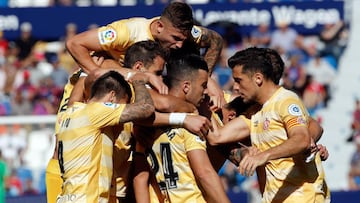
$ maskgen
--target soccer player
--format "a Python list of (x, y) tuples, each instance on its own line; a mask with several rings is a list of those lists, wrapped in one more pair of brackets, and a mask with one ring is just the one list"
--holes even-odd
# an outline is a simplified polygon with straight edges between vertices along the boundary
[(305, 160), (306, 156), (303, 152), (311, 148), (311, 138), (308, 129), (309, 116), (299, 97), (294, 93), (279, 86), (274, 73), (273, 61), (266, 54), (266, 49), (258, 48), (248, 48), (233, 55), (228, 61), (229, 65), (232, 69), (235, 82), (235, 88), (239, 93), (244, 102), (256, 102), (262, 105), (261, 110), (254, 114), (250, 120), (242, 116), (231, 121), (223, 127), (214, 126), (214, 131), (208, 133), (208, 141), (213, 144), (220, 143), (232, 142), (240, 140), (250, 134), (252, 146), (258, 148), (261, 152), (243, 157), (240, 163), (239, 168), (240, 173), (244, 175), (252, 175), (258, 166), (264, 166), (265, 174), (265, 180), (259, 179), (260, 183), (265, 185), (262, 200), (264, 202), (323, 202), (327, 200), (328, 196), (328, 190), (323, 169), (321, 165), (321, 159), (319, 154), (316, 154), (315, 160), (311, 160), (308, 164)]
[[(147, 135), (142, 134), (144, 131), (141, 132), (141, 136), (150, 136), (152, 131), (155, 140), (149, 153), (152, 161), (152, 171), (155, 175), (155, 178), (164, 198), (170, 202), (187, 202), (191, 201), (198, 202), (229, 202), (216, 171), (212, 166), (206, 151), (206, 142), (199, 137), (182, 128), (172, 126), (147, 130)], [(167, 64), (167, 74), (165, 81), (169, 88), (169, 94), (190, 102), (199, 107), (205, 93), (207, 93), (207, 75), (208, 71), (206, 62), (199, 56), (190, 54), (175, 58), (170, 58)], [(135, 191), (136, 199), (137, 202), (150, 202), (143, 199), (148, 192), (144, 191)], [(161, 201), (156, 193), (154, 186), (154, 190), (150, 190), (150, 196), (151, 202)], [(135, 190), (139, 189), (136, 181), (138, 177), (134, 177)], [(151, 183), (151, 174), (149, 177)]]
[(134, 89), (135, 95), (135, 99), (133, 103), (129, 104), (132, 93), (129, 85), (120, 74), (114, 71), (109, 71), (101, 76), (92, 84), (90, 98), (87, 104), (79, 102), (75, 103), (66, 110), (62, 117), (58, 136), (59, 142), (59, 163), (62, 174), (64, 180), (62, 192), (58, 198), (57, 202), (96, 202), (109, 201), (110, 186), (112, 181), (112, 176), (113, 166), (112, 155), (114, 143), (123, 128), (123, 124), (131, 121), (136, 122), (151, 116), (154, 112), (153, 102), (149, 93), (145, 86), (147, 78), (144, 74), (138, 73), (133, 76), (130, 81)]
[[(201, 26), (195, 26), (193, 20), (192, 9), (188, 4), (181, 2), (172, 2), (165, 7), (161, 15), (150, 19), (138, 17), (118, 20), (94, 30), (90, 30), (80, 33), (66, 41), (66, 48), (86, 74), (87, 73), (101, 67), (93, 61), (89, 53), (95, 52), (99, 56), (104, 56), (107, 58), (115, 59), (113, 65), (117, 65), (124, 77), (130, 72), (121, 68), (125, 53), (130, 46), (136, 42), (146, 40), (151, 40), (159, 42), (164, 49), (171, 50), (181, 49), (185, 43), (195, 43), (198, 49), (205, 48), (206, 52), (204, 57), (208, 64), (210, 70), (209, 75), (212, 73), (213, 68), (219, 57), (221, 52), (223, 41), (221, 36), (216, 32)], [(214, 80), (209, 79), (209, 85), (214, 105), (221, 107), (224, 102), (221, 89)], [(160, 83), (154, 87), (161, 93), (166, 93), (167, 89)]]

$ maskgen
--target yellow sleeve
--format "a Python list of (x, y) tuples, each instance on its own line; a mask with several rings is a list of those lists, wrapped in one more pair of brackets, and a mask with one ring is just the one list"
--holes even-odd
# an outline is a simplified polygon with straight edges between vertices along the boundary
[(206, 150), (206, 144), (205, 140), (201, 140), (199, 136), (195, 135), (184, 129), (182, 129), (182, 131), (184, 138), (184, 142), (185, 150), (186, 152), (198, 149), (201, 149)]
[(307, 127), (309, 120), (309, 115), (306, 109), (300, 100), (301, 99), (293, 98), (289, 98), (287, 99), (282, 101), (277, 107), (277, 112), (278, 110), (280, 116), (283, 121), (286, 128), (287, 129), (291, 129), (292, 127), (299, 126), (303, 126)]
[(128, 19), (123, 19), (125, 20), (119, 20), (105, 26), (98, 28), (98, 38), (102, 48), (106, 51), (114, 50), (118, 50), (120, 51), (125, 50), (127, 49), (129, 45), (128, 44), (130, 40), (129, 34), (129, 30), (126, 24), (127, 20)]
[(126, 104), (105, 103), (92, 103), (86, 105), (92, 105), (90, 106), (92, 107), (88, 108), (90, 112), (89, 113), (91, 122), (97, 127), (111, 126), (116, 125), (120, 123), (120, 117), (126, 105)]

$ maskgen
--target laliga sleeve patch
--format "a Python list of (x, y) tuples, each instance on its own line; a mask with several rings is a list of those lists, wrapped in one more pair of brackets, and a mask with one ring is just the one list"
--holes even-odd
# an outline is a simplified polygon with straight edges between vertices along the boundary
[(200, 138), (201, 137), (196, 136), (195, 139), (196, 142), (200, 143), (204, 143), (205, 141)]
[(199, 28), (195, 26), (193, 26), (191, 32), (191, 36), (192, 34), (193, 38), (198, 38), (200, 36), (201, 32), (200, 28)]
[(300, 108), (297, 104), (292, 104), (288, 107), (288, 111), (291, 115), (296, 116), (298, 116), (302, 115), (302, 112)]
[(112, 29), (108, 29), (104, 30), (98, 33), (98, 36), (100, 44), (105, 44), (113, 42), (116, 38), (116, 32)]

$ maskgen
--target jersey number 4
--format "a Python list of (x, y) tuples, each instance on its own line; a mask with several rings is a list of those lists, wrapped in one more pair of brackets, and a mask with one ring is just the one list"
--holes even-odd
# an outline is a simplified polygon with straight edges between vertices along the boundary
[[(179, 176), (178, 174), (174, 169), (173, 162), (170, 145), (169, 143), (161, 143), (160, 146), (160, 151), (161, 155), (162, 165), (165, 181), (160, 181), (159, 184), (161, 190), (177, 188), (177, 181), (179, 180)], [(159, 167), (160, 167), (155, 154), (151, 149), (150, 151), (150, 156), (152, 163), (152, 170), (156, 175), (159, 171)]]

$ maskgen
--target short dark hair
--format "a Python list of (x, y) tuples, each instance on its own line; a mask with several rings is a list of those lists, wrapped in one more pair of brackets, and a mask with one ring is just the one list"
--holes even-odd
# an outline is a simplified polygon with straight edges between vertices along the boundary
[(147, 40), (145, 41), (140, 41), (135, 43), (129, 47), (126, 51), (124, 61), (123, 63), (124, 67), (128, 68), (132, 68), (132, 67), (137, 61), (141, 61), (144, 65), (146, 68), (149, 65), (153, 64), (154, 60), (157, 56), (159, 56), (165, 60), (166, 60), (167, 56), (167, 52), (163, 49), (159, 43), (151, 40)]
[(262, 106), (257, 103), (252, 101), (248, 102), (245, 103), (241, 97), (239, 96), (238, 96), (235, 98), (230, 102), (225, 104), (224, 107), (229, 110), (233, 110), (236, 112), (236, 116), (244, 115), (244, 116), (248, 117), (248, 113), (252, 114), (255, 113), (250, 111), (256, 111), (260, 110), (261, 107)]
[(192, 9), (189, 5), (183, 2), (172, 2), (165, 7), (161, 15), (160, 20), (161, 18), (165, 18), (167, 19), (171, 22), (174, 27), (186, 33), (190, 32), (194, 24)]
[(201, 55), (200, 51), (200, 47), (199, 46), (195, 41), (190, 39), (186, 39), (183, 44), (183, 46), (179, 49), (170, 49), (170, 58), (179, 56), (186, 54), (194, 54)]
[(128, 82), (126, 82), (123, 76), (119, 73), (115, 71), (108, 71), (97, 79), (96, 79), (91, 87), (90, 99), (91, 98), (101, 98), (111, 91), (115, 91), (116, 95), (116, 97), (118, 100), (122, 98), (126, 95), (130, 98), (132, 97), (132, 92)]
[(284, 63), (281, 57), (277, 51), (273, 49), (269, 48), (265, 48), (266, 50), (266, 55), (269, 59), (271, 62), (273, 69), (273, 82), (274, 80), (275, 84), (279, 84), (281, 78), (282, 78), (284, 70)]
[(273, 65), (270, 58), (267, 54), (267, 50), (264, 48), (251, 47), (237, 52), (232, 56), (228, 59), (228, 65), (232, 70), (236, 65), (241, 65), (243, 69), (243, 73), (254, 74), (252, 73), (258, 72), (256, 71), (261, 72), (264, 76), (266, 78), (272, 80), (275, 84), (274, 75)]
[(209, 71), (208, 68), (207, 64), (203, 57), (196, 54), (195, 54), (189, 53), (191, 54), (185, 54), (180, 56), (180, 55), (169, 58), (168, 63), (167, 61), (166, 68), (167, 74), (165, 78), (164, 77), (164, 82), (169, 86), (167, 87), (171, 88), (177, 85), (180, 81), (187, 80), (196, 80), (196, 79), (198, 75), (198, 70), (203, 70), (207, 72)]

